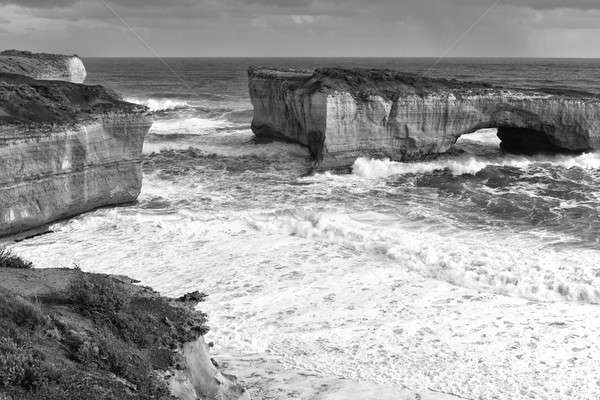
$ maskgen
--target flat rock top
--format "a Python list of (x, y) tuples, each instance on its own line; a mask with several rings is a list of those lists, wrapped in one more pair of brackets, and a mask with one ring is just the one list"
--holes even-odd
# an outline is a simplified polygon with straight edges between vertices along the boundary
[(66, 58), (77, 57), (76, 55), (67, 55), (44, 53), (35, 53), (28, 51), (11, 49), (9, 50), (5, 50), (0, 53), (0, 57), (4, 56), (5, 57), (11, 56), (16, 57), (23, 57), (37, 59), (61, 59), (61, 60)]
[(558, 96), (600, 101), (598, 97), (589, 93), (573, 90), (565, 90), (544, 88), (535, 90), (509, 87), (499, 87), (484, 83), (469, 82), (452, 79), (431, 78), (411, 73), (386, 69), (336, 68), (321, 68), (314, 71), (260, 67), (251, 67), (248, 71), (250, 78), (258, 78), (278, 80), (288, 82), (290, 90), (303, 89), (311, 93), (319, 91), (345, 91), (359, 97), (365, 97), (371, 95), (378, 95), (391, 99), (412, 94), (424, 95), (451, 92), (456, 95), (485, 95), (502, 91), (531, 96)]
[(65, 60), (69, 59), (77, 56), (72, 56), (41, 53), (34, 53), (26, 51), (14, 50), (6, 50), (1, 52), (0, 53), (0, 72), (21, 74), (26, 75), (34, 75), (40, 71), (40, 69), (46, 69), (60, 71), (65, 68)]
[[(59, 269), (20, 269), (0, 268), (0, 288), (14, 292), (24, 297), (39, 297), (66, 290), (73, 280), (84, 275), (90, 276), (95, 275), (104, 277), (106, 275), (98, 274), (87, 274), (76, 269), (65, 268)], [(149, 297), (158, 297), (157, 293), (146, 287), (135, 285), (136, 281), (126, 277), (120, 276), (106, 276), (107, 278), (119, 282), (124, 290), (130, 295), (134, 295)]]
[(0, 72), (0, 128), (4, 125), (61, 124), (67, 124), (92, 119), (97, 115), (109, 112), (138, 113), (146, 111), (145, 107), (123, 101), (118, 94), (101, 86), (90, 86), (60, 81), (51, 81), (37, 80), (21, 75)]

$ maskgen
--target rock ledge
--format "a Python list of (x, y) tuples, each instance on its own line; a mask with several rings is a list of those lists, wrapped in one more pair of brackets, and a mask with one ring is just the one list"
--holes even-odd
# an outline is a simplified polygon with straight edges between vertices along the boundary
[(21, 74), (35, 79), (68, 81), (75, 83), (83, 83), (87, 75), (85, 67), (81, 58), (75, 55), (71, 56), (41, 53), (34, 53), (26, 51), (14, 50), (6, 50), (0, 53), (0, 72)]

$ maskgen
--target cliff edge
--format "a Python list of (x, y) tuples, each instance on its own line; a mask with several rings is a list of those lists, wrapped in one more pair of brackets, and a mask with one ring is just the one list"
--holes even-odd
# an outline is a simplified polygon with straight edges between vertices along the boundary
[(493, 87), (489, 85), (423, 77), (398, 71), (332, 68), (318, 69), (314, 71), (283, 70), (259, 68), (249, 68), (249, 89), (254, 111), (252, 129), (257, 137), (282, 139), (299, 143), (308, 147), (318, 167), (323, 169), (350, 166), (357, 157), (385, 157), (400, 161), (418, 159), (429, 155), (447, 152), (461, 135), (485, 128), (496, 128), (504, 150), (519, 153), (554, 152), (569, 151), (578, 152), (600, 149), (600, 99), (587, 93), (559, 91), (545, 89), (535, 90)]
[(149, 288), (136, 285), (128, 278), (86, 273), (71, 269), (31, 269), (31, 264), (6, 252), (0, 252), (0, 398), (10, 400), (102, 400), (106, 399), (139, 400), (155, 399), (160, 400), (248, 400), (248, 394), (231, 378), (225, 377), (212, 363), (203, 336), (207, 332), (206, 315), (194, 309), (204, 296), (197, 292), (173, 299), (163, 297)]
[(75, 55), (71, 56), (41, 53), (34, 53), (26, 51), (14, 50), (5, 50), (0, 53), (0, 72), (18, 74), (41, 80), (55, 80), (68, 81), (74, 83), (82, 83), (85, 81), (87, 74), (84, 64), (81, 58)]
[(141, 162), (143, 141), (153, 122), (144, 107), (124, 102), (118, 95), (99, 86), (88, 86), (61, 81), (43, 81), (16, 74), (0, 73), (0, 236), (14, 234), (103, 206), (127, 203), (135, 200), (140, 193), (142, 182)]

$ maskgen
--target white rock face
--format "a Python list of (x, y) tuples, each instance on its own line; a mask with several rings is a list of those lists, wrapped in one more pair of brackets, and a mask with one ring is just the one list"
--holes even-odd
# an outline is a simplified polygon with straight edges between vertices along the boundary
[(56, 220), (76, 215), (99, 207), (134, 201), (140, 193), (142, 182), (141, 168), (143, 140), (151, 125), (150, 119), (142, 114), (105, 115), (102, 120), (59, 128), (43, 133), (19, 131), (14, 128), (0, 130), (0, 236), (16, 233), (47, 224)]
[[(0, 73), (0, 236), (16, 234), (97, 208), (134, 201), (140, 193), (142, 181), (141, 167), (143, 142), (153, 122), (145, 107), (121, 101), (118, 95), (99, 86), (89, 86), (61, 81), (36, 80), (22, 75)], [(82, 79), (83, 70), (79, 69), (78, 73)], [(75, 60), (74, 68), (80, 68)]]
[(80, 57), (74, 56), (67, 59), (67, 68), (69, 72), (70, 78), (69, 80), (74, 83), (84, 83), (87, 76), (87, 72), (83, 62)]
[(84, 83), (87, 73), (83, 61), (77, 56), (72, 56), (48, 54), (39, 54), (21, 51), (9, 50), (0, 53), (0, 72), (14, 73), (27, 76), (35, 79), (46, 80), (55, 80), (66, 81), (74, 83)]
[(283, 139), (301, 143), (309, 148), (320, 168), (331, 168), (349, 166), (359, 157), (386, 157), (399, 161), (419, 158), (448, 151), (460, 136), (483, 128), (499, 128), (499, 135), (506, 150), (518, 152), (552, 151), (582, 151), (600, 148), (600, 100), (583, 94), (550, 94), (526, 90), (517, 91), (459, 82), (429, 79), (387, 71), (357, 71), (337, 69), (318, 70), (314, 73), (251, 69), (249, 73), (249, 87), (254, 110), (252, 129), (257, 136)]
[(201, 338), (196, 341), (184, 344), (183, 353), (185, 361), (185, 369), (175, 372), (169, 383), (171, 394), (176, 397), (182, 400), (213, 399), (218, 400), (250, 400), (249, 396), (245, 390), (230, 379), (224, 376), (212, 363), (208, 352), (208, 348), (203, 338)]

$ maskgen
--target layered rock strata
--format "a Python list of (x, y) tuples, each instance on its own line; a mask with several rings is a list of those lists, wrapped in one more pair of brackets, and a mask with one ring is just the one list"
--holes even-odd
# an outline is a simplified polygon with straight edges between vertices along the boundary
[(0, 73), (0, 236), (13, 234), (100, 207), (135, 201), (140, 192), (142, 181), (141, 163), (143, 142), (152, 122), (144, 107), (124, 102), (119, 96), (99, 86), (89, 86), (57, 81), (40, 81), (20, 75)]
[(485, 128), (497, 128), (504, 150), (525, 153), (566, 151), (581, 152), (600, 148), (600, 99), (587, 93), (558, 91), (545, 89), (535, 90), (502, 88), (481, 84), (429, 78), (395, 71), (330, 68), (307, 71), (250, 68), (249, 73), (249, 89), (254, 111), (252, 129), (257, 137), (288, 140), (306, 145), (320, 168), (332, 168), (350, 166), (357, 157), (385, 157), (401, 161), (418, 159), (429, 155), (448, 152), (460, 136)]
[(15, 50), (7, 50), (0, 53), (0, 72), (19, 74), (37, 79), (46, 80), (55, 80), (68, 81), (74, 83), (82, 83), (85, 81), (87, 74), (83, 61), (80, 57), (73, 55), (74, 56), (39, 53)]

